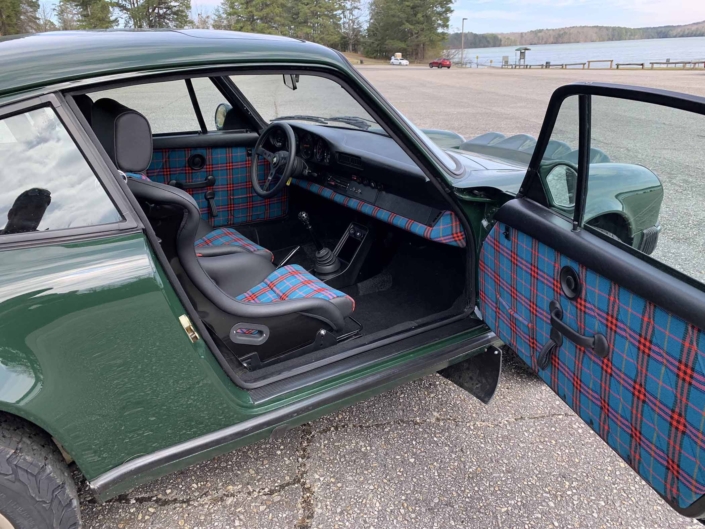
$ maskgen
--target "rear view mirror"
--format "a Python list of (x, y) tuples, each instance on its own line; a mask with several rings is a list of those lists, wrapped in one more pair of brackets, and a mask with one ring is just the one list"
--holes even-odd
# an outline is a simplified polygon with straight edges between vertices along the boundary
[(225, 120), (228, 113), (232, 108), (230, 104), (222, 103), (217, 106), (215, 113), (214, 118), (216, 130), (223, 130), (225, 124)]
[(552, 168), (546, 177), (545, 182), (553, 205), (563, 208), (570, 208), (574, 207), (577, 182), (577, 171), (568, 165), (560, 164)]
[(296, 90), (297, 89), (297, 85), (299, 81), (299, 76), (297, 73), (296, 75), (292, 74), (286, 75), (287, 74), (283, 75), (283, 79), (285, 86), (286, 86), (292, 90)]

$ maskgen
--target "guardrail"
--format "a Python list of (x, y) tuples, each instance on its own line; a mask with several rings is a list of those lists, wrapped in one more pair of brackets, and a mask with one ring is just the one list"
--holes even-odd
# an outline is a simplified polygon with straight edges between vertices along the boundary
[(645, 69), (645, 63), (617, 63), (616, 65), (616, 69), (620, 69), (621, 65), (623, 68), (623, 66), (640, 67), (641, 69)]
[(591, 60), (587, 61), (587, 68), (590, 69), (593, 63), (605, 63), (609, 62), (610, 64), (609, 68), (612, 69), (614, 62), (614, 60)]

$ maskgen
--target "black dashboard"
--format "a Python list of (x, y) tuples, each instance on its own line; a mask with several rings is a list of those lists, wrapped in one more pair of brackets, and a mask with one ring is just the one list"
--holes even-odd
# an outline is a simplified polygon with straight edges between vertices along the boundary
[[(294, 130), (297, 143), (297, 154), (305, 163), (304, 173), (297, 177), (326, 187), (338, 193), (361, 200), (381, 208), (429, 225), (440, 211), (449, 207), (436, 188), (397, 143), (385, 134), (353, 129), (296, 122), (289, 122)], [(287, 148), (287, 139), (283, 131), (275, 130), (268, 140), (276, 150)]]

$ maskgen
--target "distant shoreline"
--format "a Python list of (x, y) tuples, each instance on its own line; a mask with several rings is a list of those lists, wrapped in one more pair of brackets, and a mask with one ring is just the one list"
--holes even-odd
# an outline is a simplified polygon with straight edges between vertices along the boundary
[[(705, 21), (685, 25), (636, 28), (631, 28), (615, 26), (576, 26), (552, 29), (540, 29), (524, 32), (498, 33), (489, 33), (481, 34), (469, 32), (465, 33), (463, 45), (467, 49), (504, 47), (509, 46), (524, 46), (554, 44), (568, 44), (660, 39), (669, 38), (700, 37), (705, 36)], [(445, 45), (445, 49), (461, 49), (461, 33), (457, 32), (449, 35)]]

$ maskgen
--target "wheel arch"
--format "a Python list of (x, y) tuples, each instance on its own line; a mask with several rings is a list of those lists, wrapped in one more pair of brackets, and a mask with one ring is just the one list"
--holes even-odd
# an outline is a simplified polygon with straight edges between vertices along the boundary
[(602, 212), (585, 221), (585, 224), (593, 227), (607, 231), (618, 237), (624, 244), (630, 244), (634, 236), (634, 228), (627, 215), (622, 211), (609, 211), (607, 212)]
[(0, 402), (0, 423), (9, 420), (13, 420), (18, 421), (28, 428), (41, 433), (49, 438), (54, 446), (58, 449), (67, 464), (76, 462), (71, 454), (65, 447), (60, 438), (52, 432), (51, 426), (47, 424), (40, 418), (32, 416), (26, 413), (20, 408), (9, 409), (4, 403)]

